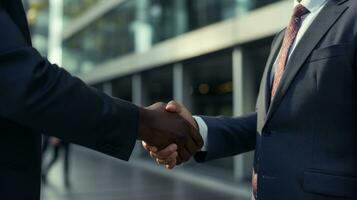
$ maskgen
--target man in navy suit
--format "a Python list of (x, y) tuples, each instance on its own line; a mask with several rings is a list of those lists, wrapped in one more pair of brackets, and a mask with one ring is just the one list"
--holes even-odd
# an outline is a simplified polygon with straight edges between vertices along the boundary
[(144, 140), (149, 144), (164, 147), (172, 143), (178, 142), (180, 159), (186, 160), (202, 146), (202, 139), (195, 129), (184, 119), (177, 114), (165, 112), (165, 104), (158, 103), (146, 108), (139, 107), (119, 99), (112, 98), (88, 86), (78, 79), (72, 76), (62, 68), (50, 63), (47, 59), (41, 57), (32, 46), (24, 9), (20, 0), (0, 0), (0, 131), (1, 135), (0, 146), (0, 200), (40, 200), (41, 143), (41, 133), (50, 134), (65, 141), (79, 144), (123, 160), (128, 160), (137, 140)]
[[(294, 9), (292, 18), (287, 28), (277, 34), (272, 44), (271, 51), (261, 83), (256, 112), (249, 115), (235, 118), (223, 117), (210, 117), (204, 116), (192, 118), (190, 113), (182, 106), (174, 102), (170, 103), (166, 110), (179, 113), (199, 128), (205, 142), (202, 152), (196, 154), (195, 159), (200, 162), (234, 155), (255, 150), (255, 155), (253, 181), (253, 198), (260, 200), (332, 200), (357, 199), (357, 0), (294, 0)], [(175, 164), (181, 163), (171, 145), (167, 149), (158, 152), (156, 148), (143, 144), (160, 163), (165, 164), (171, 169)]]

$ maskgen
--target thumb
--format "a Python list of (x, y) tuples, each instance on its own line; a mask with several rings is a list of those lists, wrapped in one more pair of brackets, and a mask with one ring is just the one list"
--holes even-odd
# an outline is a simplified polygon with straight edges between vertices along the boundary
[(170, 101), (166, 106), (166, 111), (174, 113), (181, 113), (182, 109), (182, 106), (178, 103), (175, 101)]

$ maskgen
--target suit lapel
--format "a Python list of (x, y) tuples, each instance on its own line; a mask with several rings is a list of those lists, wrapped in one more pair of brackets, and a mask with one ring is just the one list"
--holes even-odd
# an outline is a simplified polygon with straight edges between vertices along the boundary
[(292, 82), (302, 67), (304, 63), (319, 42), (328, 31), (331, 27), (343, 13), (348, 7), (342, 5), (338, 6), (336, 2), (338, 0), (330, 0), (329, 2), (317, 17), (306, 32), (299, 43), (291, 56), (287, 65), (286, 70), (282, 78), (281, 83), (277, 91), (275, 98), (272, 102), (268, 111), (267, 117), (267, 121), (269, 120), (277, 109)]
[(260, 87), (260, 95), (259, 93), (260, 98), (258, 100), (257, 105), (259, 113), (258, 118), (259, 116), (258, 123), (258, 130), (260, 133), (266, 120), (266, 117), (270, 101), (269, 102), (270, 96), (270, 76), (272, 68), (272, 67), (279, 52), (281, 47), (285, 31), (285, 28), (284, 30), (277, 34), (277, 35), (273, 43), (271, 48), (271, 52), (268, 58), (263, 75), (262, 80)]

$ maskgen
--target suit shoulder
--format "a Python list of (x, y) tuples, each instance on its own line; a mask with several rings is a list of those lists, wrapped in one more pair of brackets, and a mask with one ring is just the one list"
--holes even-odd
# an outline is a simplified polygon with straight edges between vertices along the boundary
[(349, 0), (345, 2), (344, 5), (348, 6), (350, 9), (355, 10), (357, 9), (357, 1), (355, 0)]
[(345, 21), (348, 26), (350, 30), (355, 30), (353, 31), (356, 36), (357, 32), (357, 25), (356, 21), (357, 17), (357, 1), (355, 0), (349, 0), (342, 4), (348, 7), (348, 9), (346, 11), (346, 16)]

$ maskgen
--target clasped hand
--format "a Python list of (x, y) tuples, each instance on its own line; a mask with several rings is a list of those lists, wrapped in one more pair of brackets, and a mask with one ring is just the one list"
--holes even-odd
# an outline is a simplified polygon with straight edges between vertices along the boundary
[(143, 146), (158, 163), (164, 165), (169, 169), (171, 169), (180, 164), (187, 161), (203, 147), (203, 140), (198, 131), (198, 127), (196, 122), (193, 118), (192, 115), (185, 107), (174, 101), (172, 101), (167, 104), (163, 103), (157, 103), (145, 108), (140, 109), (140, 115), (139, 138), (142, 142)]

